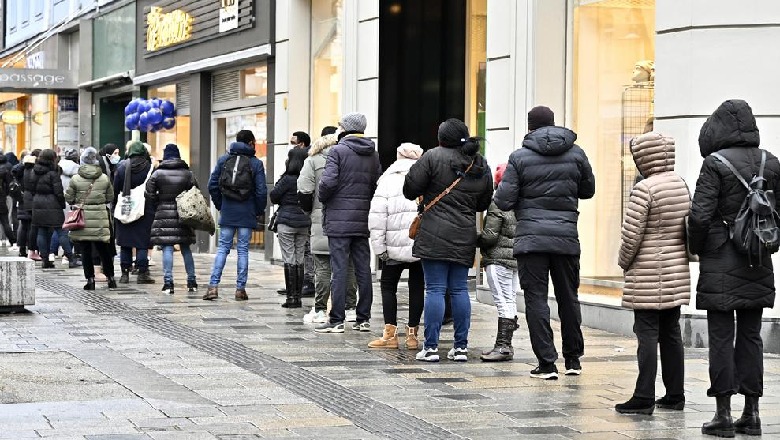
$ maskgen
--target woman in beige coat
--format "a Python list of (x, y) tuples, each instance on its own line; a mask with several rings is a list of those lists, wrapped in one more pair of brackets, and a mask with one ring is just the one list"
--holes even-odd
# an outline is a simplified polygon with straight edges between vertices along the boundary
[[(634, 330), (638, 340), (637, 354), (639, 373), (633, 396), (628, 402), (616, 405), (617, 412), (628, 414), (652, 414), (655, 407), (682, 410), (685, 403), (683, 386), (684, 368), (683, 348), (679, 321), (681, 305), (688, 304), (690, 296), (690, 280), (689, 263), (685, 247), (684, 219), (690, 208), (689, 193), (684, 180), (674, 172), (675, 145), (674, 140), (651, 131), (632, 141), (631, 148), (634, 160), (644, 178), (633, 187), (622, 227), (622, 241), (619, 253), (619, 265), (625, 272), (625, 283), (622, 305), (634, 310), (635, 319)], [(665, 396), (655, 402), (655, 384), (657, 369), (657, 348), (660, 343), (662, 376), (666, 391)]]

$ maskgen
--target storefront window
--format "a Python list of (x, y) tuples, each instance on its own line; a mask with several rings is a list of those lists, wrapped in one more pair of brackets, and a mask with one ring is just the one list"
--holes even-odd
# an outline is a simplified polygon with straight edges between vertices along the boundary
[(343, 5), (341, 0), (312, 0), (312, 7), (311, 39), (312, 63), (312, 132), (318, 133), (322, 127), (330, 125), (335, 126), (341, 114), (342, 65), (343, 61), (343, 37), (340, 19)]
[[(176, 123), (173, 129), (169, 130), (163, 130), (153, 133), (148, 133), (147, 138), (147, 142), (152, 146), (152, 156), (158, 160), (162, 160), (165, 145), (172, 143), (178, 145), (182, 159), (190, 164), (190, 115), (176, 115)], [(171, 84), (149, 89), (147, 94), (149, 98), (158, 98), (169, 101), (176, 104), (176, 85)]]
[[(468, 74), (467, 78), (468, 86), (466, 121), (471, 130), (477, 136), (485, 138), (485, 108), (486, 86), (486, 63), (487, 55), (486, 51), (487, 35), (487, 0), (469, 0), (469, 10), (467, 51)], [(481, 150), (484, 155), (484, 142)]]
[(136, 44), (135, 33), (135, 4), (131, 4), (101, 16), (94, 18), (93, 36), (94, 40), (93, 51), (93, 78), (101, 78), (134, 69)]
[(268, 74), (267, 69), (267, 65), (257, 66), (241, 70), (242, 92), (242, 99), (246, 99), (267, 97), (267, 78)]
[(622, 272), (616, 263), (620, 243), (622, 215), (627, 198), (636, 178), (636, 170), (628, 147), (630, 139), (650, 129), (653, 113), (655, 0), (575, 0), (573, 43), (574, 56), (573, 75), (573, 127), (578, 135), (578, 144), (584, 148), (594, 169), (597, 190), (593, 201), (581, 204), (580, 237), (582, 244), (581, 275), (586, 283), (589, 279), (622, 281)]

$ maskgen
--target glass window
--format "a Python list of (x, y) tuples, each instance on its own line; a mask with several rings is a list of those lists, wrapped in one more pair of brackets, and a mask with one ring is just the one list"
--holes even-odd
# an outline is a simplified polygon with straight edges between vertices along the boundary
[(20, 1), (21, 6), (20, 10), (21, 14), (21, 27), (25, 27), (29, 25), (30, 17), (30, 1), (29, 0), (25, 1)]
[(241, 94), (242, 99), (267, 97), (267, 80), (268, 74), (267, 69), (267, 65), (257, 66), (241, 70), (242, 96)]
[(17, 2), (12, 1), (6, 3), (6, 14), (5, 18), (7, 23), (6, 24), (8, 30), (6, 36), (10, 35), (16, 32), (17, 28), (18, 21), (17, 12)]
[(622, 272), (615, 262), (621, 239), (620, 235), (623, 209), (637, 174), (628, 146), (630, 139), (644, 132), (653, 114), (653, 102), (655, 11), (655, 0), (575, 0), (573, 43), (574, 56), (573, 73), (573, 127), (578, 135), (578, 144), (584, 148), (593, 166), (598, 190), (593, 201), (581, 205), (580, 236), (582, 242), (581, 277), (590, 279), (622, 281)]
[[(487, 0), (469, 0), (468, 36), (467, 45), (468, 49), (467, 56), (468, 69), (467, 82), (467, 100), (466, 123), (477, 136), (485, 138), (485, 113), (486, 79), (487, 5)], [(484, 141), (481, 148), (484, 155)]]
[(340, 19), (343, 7), (342, 0), (313, 0), (312, 5), (311, 41), (312, 61), (312, 132), (319, 133), (322, 127), (330, 125), (335, 126), (339, 119), (341, 112), (342, 69), (343, 61), (343, 33)]
[(40, 20), (43, 18), (43, 14), (44, 0), (32, 0), (33, 2), (33, 17), (35, 21)]
[[(182, 159), (190, 164), (190, 116), (186, 115), (177, 115), (174, 128), (170, 130), (161, 130), (157, 132), (147, 134), (147, 141), (152, 148), (152, 156), (158, 160), (162, 160), (164, 147), (170, 143), (176, 144), (179, 148)], [(158, 98), (169, 101), (176, 104), (176, 84), (171, 84), (148, 89), (147, 95), (149, 99)]]
[(131, 4), (94, 19), (93, 34), (94, 39), (93, 52), (93, 80), (134, 69), (135, 63), (135, 38), (129, 37), (135, 35), (135, 4)]

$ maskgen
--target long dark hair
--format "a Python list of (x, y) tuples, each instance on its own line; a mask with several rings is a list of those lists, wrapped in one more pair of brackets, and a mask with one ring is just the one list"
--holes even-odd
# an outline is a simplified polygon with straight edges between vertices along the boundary
[(304, 149), (298, 148), (294, 148), (288, 151), (288, 157), (286, 163), (285, 174), (295, 176), (299, 175), (303, 167), (303, 163), (308, 155), (308, 152)]
[(448, 147), (456, 147), (465, 154), (469, 156), (475, 156), (480, 148), (480, 142), (481, 138), (469, 136), (468, 128), (463, 121), (456, 118), (450, 118), (440, 124), (438, 131), (438, 140), (441, 146)]

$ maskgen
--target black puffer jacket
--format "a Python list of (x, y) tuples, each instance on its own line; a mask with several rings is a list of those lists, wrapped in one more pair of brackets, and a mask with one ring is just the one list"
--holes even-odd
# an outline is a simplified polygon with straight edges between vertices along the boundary
[(193, 229), (183, 225), (179, 219), (175, 197), (198, 184), (185, 161), (178, 159), (164, 160), (153, 173), (146, 184), (145, 193), (146, 198), (154, 207), (155, 211), (151, 232), (151, 244), (156, 245), (194, 244), (195, 236)]
[[(696, 307), (700, 309), (725, 311), (739, 309), (774, 307), (775, 291), (772, 262), (770, 258), (763, 258), (763, 264), (750, 268), (748, 257), (737, 252), (729, 237), (728, 223), (733, 222), (748, 192), (729, 169), (710, 153), (717, 152), (729, 160), (748, 182), (758, 173), (761, 157), (759, 132), (752, 111), (746, 102), (739, 100), (731, 100), (723, 103), (707, 120), (702, 127), (699, 139), (701, 155), (705, 158), (697, 182), (689, 218), (688, 234), (691, 251), (700, 255), (700, 271), (697, 287)], [(768, 151), (764, 174), (767, 183), (766, 188), (780, 194), (780, 161)]]
[(18, 204), (18, 220), (32, 220), (33, 196), (33, 181), (32, 181), (34, 174), (33, 170), (34, 164), (30, 163), (24, 164), (19, 163), (12, 170), (13, 175), (22, 185), (22, 198)]
[(585, 152), (574, 143), (577, 137), (573, 131), (562, 127), (549, 126), (540, 128), (526, 135), (522, 147), (511, 154), (501, 182), (493, 199), (501, 210), (514, 210), (517, 223), (514, 244), (514, 255), (533, 253), (547, 253), (563, 255), (581, 255), (577, 226), (579, 199), (589, 199), (595, 194), (595, 179)]
[(299, 203), (297, 191), (297, 183), (298, 175), (292, 175), (284, 174), (276, 183), (273, 189), (270, 193), (270, 199), (273, 204), (279, 205), (277, 212), (277, 223), (281, 224), (294, 228), (307, 228), (311, 226), (311, 220), (309, 216), (305, 214)]
[(6, 198), (8, 195), (8, 186), (12, 180), (11, 169), (11, 165), (7, 161), (6, 157), (2, 154), (0, 154), (0, 214), (8, 214), (8, 206), (6, 202)]
[(473, 159), (473, 166), (461, 181), (435, 205), (424, 214), (412, 251), (414, 258), (449, 261), (469, 267), (473, 265), (477, 243), (476, 221), (475, 214), (489, 208), (493, 191), (493, 185), (490, 170), (484, 157), (478, 154), (473, 157), (464, 154), (458, 147), (444, 147), (440, 146), (425, 153), (410, 169), (406, 176), (403, 191), (404, 196), (411, 201), (423, 195), (423, 205), (429, 203), (464, 173)]
[(44, 162), (40, 159), (33, 168), (33, 172), (30, 181), (33, 194), (32, 203), (32, 224), (41, 227), (52, 227), (57, 228), (62, 227), (64, 220), (64, 214), (65, 202), (64, 193), (57, 165), (52, 163)]

